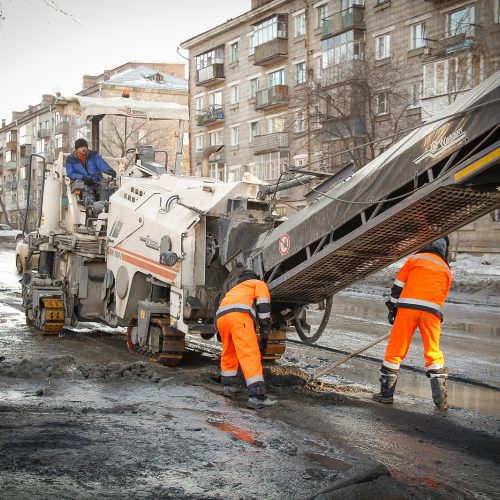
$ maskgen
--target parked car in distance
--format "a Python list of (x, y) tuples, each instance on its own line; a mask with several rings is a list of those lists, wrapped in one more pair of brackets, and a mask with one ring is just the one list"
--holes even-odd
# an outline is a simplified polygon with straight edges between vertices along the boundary
[(14, 229), (10, 226), (6, 224), (0, 224), (0, 240), (5, 241), (16, 241), (21, 238), (22, 238), (22, 232), (23, 231)]
[[(16, 268), (18, 273), (22, 273), (24, 270), (26, 259), (28, 255), (28, 241), (26, 237), (19, 240), (16, 246), (15, 253), (15, 258)], [(39, 258), (39, 252), (32, 254), (31, 265), (32, 269), (38, 268)]]

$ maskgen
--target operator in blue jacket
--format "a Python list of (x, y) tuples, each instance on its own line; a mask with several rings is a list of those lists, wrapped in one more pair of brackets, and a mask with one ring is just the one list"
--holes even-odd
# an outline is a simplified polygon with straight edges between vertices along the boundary
[(114, 178), (116, 177), (116, 173), (102, 157), (95, 151), (88, 149), (88, 144), (86, 140), (81, 138), (76, 140), (74, 152), (66, 158), (66, 172), (68, 177), (73, 181), (80, 180), (84, 182), (84, 186), (82, 189), (83, 204), (87, 207), (88, 212), (92, 215), (92, 205), (99, 199), (98, 186), (102, 179), (102, 174), (104, 173)]

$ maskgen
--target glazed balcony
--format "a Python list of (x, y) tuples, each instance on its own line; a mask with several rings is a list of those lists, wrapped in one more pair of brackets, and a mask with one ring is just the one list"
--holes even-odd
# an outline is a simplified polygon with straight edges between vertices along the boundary
[(272, 87), (258, 91), (255, 97), (255, 109), (260, 110), (269, 109), (274, 107), (281, 106), (288, 103), (288, 85), (277, 85)]
[(32, 143), (32, 136), (30, 135), (26, 135), (19, 138), (19, 145), (22, 146), (27, 145), (31, 145)]
[(255, 155), (260, 154), (282, 151), (289, 151), (289, 136), (287, 132), (276, 132), (271, 134), (260, 135), (255, 137), (252, 143)]
[(218, 83), (224, 80), (225, 77), (224, 72), (224, 63), (214, 63), (214, 64), (207, 66), (196, 71), (196, 84), (200, 86), (210, 86)]
[(328, 38), (348, 30), (357, 29), (365, 29), (365, 19), (364, 21), (365, 11), (364, 6), (358, 5), (354, 5), (349, 8), (334, 14), (323, 21), (322, 28), (322, 38)]
[(210, 124), (223, 122), (225, 118), (224, 115), (224, 109), (222, 105), (212, 105), (202, 110), (200, 114), (196, 117), (198, 127), (199, 126), (205, 126)]
[(271, 64), (288, 57), (288, 38), (277, 38), (262, 44), (255, 47), (254, 56), (254, 65), (264, 65)]
[(16, 151), (17, 149), (17, 140), (12, 140), (7, 142), (6, 141), (5, 150), (6, 151)]

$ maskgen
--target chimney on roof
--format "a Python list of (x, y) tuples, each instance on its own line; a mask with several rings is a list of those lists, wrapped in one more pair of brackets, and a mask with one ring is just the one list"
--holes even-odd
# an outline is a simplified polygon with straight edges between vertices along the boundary
[(1, 124), (2, 128), (6, 126), (6, 119), (2, 119), (2, 123), (1, 121), (2, 125)]
[(109, 70), (105, 70), (103, 73), (103, 81), (108, 81), (110, 79), (111, 75), (111, 71)]
[(23, 115), (23, 112), (17, 111), (13, 111), (12, 114), (12, 122), (16, 121), (19, 118)]
[(93, 86), (97, 84), (97, 76), (85, 75), (83, 75), (82, 88), (82, 90), (84, 90)]
[(55, 98), (53, 95), (49, 94), (43, 94), (42, 97), (42, 104), (44, 105), (48, 105), (53, 103), (55, 99)]

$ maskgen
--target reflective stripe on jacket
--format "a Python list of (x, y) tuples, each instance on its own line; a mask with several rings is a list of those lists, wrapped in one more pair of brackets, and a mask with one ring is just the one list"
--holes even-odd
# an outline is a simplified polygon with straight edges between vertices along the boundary
[(254, 279), (252, 280), (246, 280), (236, 285), (228, 291), (222, 300), (216, 314), (217, 319), (226, 314), (233, 312), (247, 312), (254, 320), (264, 321), (270, 318), (271, 314), (270, 294), (267, 285), (261, 280)]
[(418, 253), (409, 257), (399, 272), (391, 290), (391, 301), (399, 308), (407, 308), (427, 311), (435, 314), (442, 320), (445, 301), (451, 287), (452, 279), (449, 267), (445, 260), (435, 253)]

